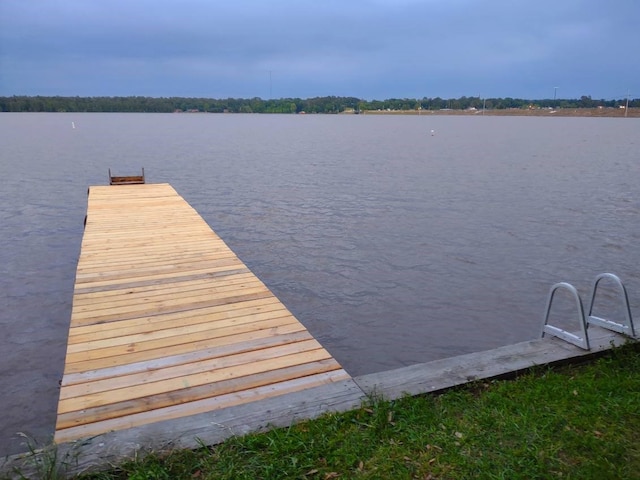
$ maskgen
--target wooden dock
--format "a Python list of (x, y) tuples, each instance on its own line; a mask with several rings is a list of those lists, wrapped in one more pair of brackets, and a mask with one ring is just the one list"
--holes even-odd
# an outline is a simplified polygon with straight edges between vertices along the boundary
[(305, 328), (212, 230), (190, 205), (168, 183), (90, 187), (86, 223), (77, 270), (65, 367), (61, 387), (54, 441), (63, 443), (121, 430), (183, 418), (349, 380), (349, 376)]
[(77, 271), (66, 361), (61, 387), (53, 446), (0, 460), (0, 473), (11, 473), (16, 478), (29, 478), (54, 455), (68, 474), (100, 469), (146, 452), (219, 443), (232, 436), (284, 426), (329, 412), (352, 410), (371, 397), (393, 398), (435, 392), (473, 381), (499, 377), (535, 366), (583, 359), (635, 339), (595, 326), (589, 327), (590, 351), (551, 336), (484, 351), (352, 378), (210, 228), (191, 206), (167, 183), (90, 187), (86, 224)]

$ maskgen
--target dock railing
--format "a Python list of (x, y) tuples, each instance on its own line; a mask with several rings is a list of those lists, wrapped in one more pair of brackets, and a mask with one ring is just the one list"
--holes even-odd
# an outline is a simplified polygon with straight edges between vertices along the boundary
[[(636, 339), (636, 336), (627, 291), (619, 277), (611, 273), (603, 273), (597, 276), (593, 284), (588, 315), (585, 316), (582, 300), (576, 288), (569, 283), (561, 282), (552, 286), (548, 297), (542, 329), (541, 338), (546, 334), (555, 336), (586, 350), (590, 349), (588, 330), (590, 325), (595, 325)], [(625, 319), (623, 323), (593, 315), (593, 311), (598, 287), (603, 279), (610, 280), (619, 287), (625, 315)], [(579, 334), (573, 333), (556, 326), (549, 324), (550, 313), (555, 294), (560, 289), (568, 290), (575, 299), (579, 326)]]
[(141, 184), (145, 184), (145, 176), (144, 169), (143, 167), (141, 175), (119, 176), (113, 176), (111, 173), (111, 169), (109, 169), (109, 179), (110, 185), (122, 185)]

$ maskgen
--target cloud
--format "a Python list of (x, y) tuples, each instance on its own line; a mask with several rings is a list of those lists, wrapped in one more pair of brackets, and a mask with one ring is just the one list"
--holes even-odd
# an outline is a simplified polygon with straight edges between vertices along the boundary
[[(494, 96), (533, 96), (548, 92), (561, 80), (570, 84), (562, 87), (567, 96), (581, 89), (600, 89), (602, 97), (614, 95), (623, 81), (610, 69), (629, 61), (640, 36), (631, 18), (640, 11), (640, 4), (625, 0), (613, 4), (594, 0), (553, 2), (456, 0), (404, 1), (379, 0), (325, 1), (295, 0), (219, 2), (200, 0), (154, 2), (148, 0), (96, 2), (81, 0), (4, 0), (0, 4), (0, 94), (105, 94), (194, 95), (265, 96), (267, 79), (270, 75), (275, 96), (353, 95), (367, 98), (477, 95), (478, 90)], [(628, 79), (637, 78), (640, 66), (630, 65), (627, 70)]]

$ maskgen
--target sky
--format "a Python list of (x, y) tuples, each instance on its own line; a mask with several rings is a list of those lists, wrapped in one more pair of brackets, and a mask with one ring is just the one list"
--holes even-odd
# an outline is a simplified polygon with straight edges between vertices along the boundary
[(640, 1), (636, 0), (0, 0), (0, 96), (18, 95), (196, 97), (219, 98), (308, 98), (320, 96), (349, 96), (369, 100), (394, 98), (457, 97), (576, 98), (586, 95), (596, 99), (622, 99), (629, 93), (633, 99), (640, 96)]

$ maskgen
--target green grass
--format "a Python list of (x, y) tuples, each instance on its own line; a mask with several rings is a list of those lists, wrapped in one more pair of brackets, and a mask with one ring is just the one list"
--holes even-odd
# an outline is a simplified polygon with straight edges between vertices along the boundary
[(640, 478), (640, 347), (630, 344), (588, 364), (551, 369), (537, 369), (511, 381), (479, 382), (438, 395), (429, 395), (390, 401), (379, 400), (352, 412), (328, 415), (287, 428), (232, 439), (221, 445), (189, 451), (176, 451), (166, 455), (154, 455), (123, 465), (116, 470), (81, 478), (146, 480), (165, 479), (430, 479), (629, 479)]

